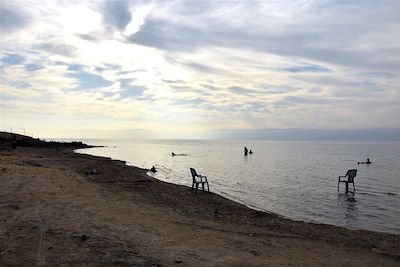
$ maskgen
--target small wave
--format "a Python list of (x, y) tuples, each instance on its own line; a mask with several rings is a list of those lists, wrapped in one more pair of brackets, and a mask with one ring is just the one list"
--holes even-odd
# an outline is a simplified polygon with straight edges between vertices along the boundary
[(164, 165), (160, 165), (156, 164), (156, 166), (159, 166), (159, 168), (164, 170), (165, 171), (173, 172), (173, 170), (172, 169), (167, 167)]
[(233, 189), (232, 190), (231, 192), (234, 193), (247, 194), (247, 192), (246, 191), (235, 189), (237, 190)]
[(367, 192), (363, 191), (365, 192), (357, 192), (357, 194), (362, 195), (373, 196), (377, 196), (377, 194), (371, 192)]
[(378, 216), (371, 214), (365, 214), (364, 216), (368, 218), (380, 218)]
[(375, 191), (363, 190), (361, 191), (362, 190), (358, 191), (358, 194), (363, 195), (379, 196), (380, 195), (395, 196), (399, 196), (399, 193), (393, 192), (389, 192)]

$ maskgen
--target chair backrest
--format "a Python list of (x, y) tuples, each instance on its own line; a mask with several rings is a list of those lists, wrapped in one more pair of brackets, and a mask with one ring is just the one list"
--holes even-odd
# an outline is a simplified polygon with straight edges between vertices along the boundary
[(194, 170), (196, 169), (190, 168), (191, 174), (193, 179), (195, 179), (195, 178), (197, 175), (196, 171)]
[(358, 169), (350, 169), (352, 170), (348, 170), (346, 174), (346, 175), (348, 178), (348, 182), (353, 182), (354, 178), (355, 176), (356, 178), (357, 170)]

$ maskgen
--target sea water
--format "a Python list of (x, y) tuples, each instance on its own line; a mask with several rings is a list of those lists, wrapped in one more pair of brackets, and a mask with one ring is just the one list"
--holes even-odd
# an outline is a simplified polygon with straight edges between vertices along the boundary
[[(158, 171), (153, 176), (161, 180), (182, 185), (191, 186), (192, 180), (189, 168), (195, 168), (198, 173), (207, 176), (211, 191), (256, 209), (276, 213), (290, 219), (331, 224), (354, 229), (363, 229), (400, 234), (400, 142), (288, 141), (241, 140), (110, 140), (83, 140), (87, 143), (107, 146), (80, 150), (78, 152), (127, 161), (127, 164), (149, 169), (154, 165)], [(340, 188), (337, 192), (338, 175), (345, 175), (348, 169), (358, 169), (355, 181), (356, 190), (354, 194), (346, 194), (344, 182), (340, 184)], [(255, 154), (244, 156), (243, 152), (244, 146), (252, 150)], [(359, 161), (365, 161), (368, 157), (373, 163), (369, 165), (357, 163)], [(186, 154), (186, 156), (171, 156), (172, 152), (179, 154)], [(353, 189), (351, 184), (348, 188)]]

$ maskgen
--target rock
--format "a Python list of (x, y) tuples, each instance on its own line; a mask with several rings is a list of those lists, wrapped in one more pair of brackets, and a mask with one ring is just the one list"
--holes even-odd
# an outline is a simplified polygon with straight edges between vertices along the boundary
[(85, 235), (81, 235), (80, 238), (81, 241), (83, 242), (87, 240), (89, 238)]
[(86, 175), (99, 175), (100, 173), (95, 169), (92, 170), (88, 171), (87, 170)]

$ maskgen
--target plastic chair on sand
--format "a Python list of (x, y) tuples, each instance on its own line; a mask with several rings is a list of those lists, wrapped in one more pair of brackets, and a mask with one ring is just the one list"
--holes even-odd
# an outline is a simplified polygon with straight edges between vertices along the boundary
[[(350, 169), (352, 170), (348, 170), (345, 176), (339, 176), (337, 188), (339, 191), (339, 184), (342, 182), (346, 184), (346, 192), (348, 192), (348, 184), (352, 183), (354, 191), (355, 191), (354, 178), (355, 178), (357, 173), (357, 169)], [(342, 178), (348, 178), (346, 179), (340, 179)]]
[(207, 184), (207, 190), (209, 193), (209, 185), (207, 180), (207, 176), (205, 176), (197, 174), (195, 169), (191, 168), (190, 169), (192, 177), (192, 193), (194, 189), (198, 190), (199, 184), (203, 185), (202, 186), (202, 191), (205, 191), (205, 184)]

